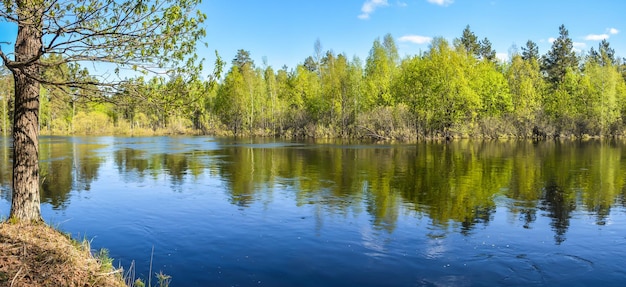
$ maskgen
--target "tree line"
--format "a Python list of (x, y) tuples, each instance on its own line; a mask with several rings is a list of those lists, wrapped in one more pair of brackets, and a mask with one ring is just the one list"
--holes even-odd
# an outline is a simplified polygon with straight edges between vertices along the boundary
[[(85, 90), (80, 87), (61, 87), (43, 84), (40, 90), (41, 100), (40, 131), (50, 134), (117, 134), (130, 135), (173, 134), (200, 134), (246, 136), (270, 136), (308, 138), (370, 138), (380, 140), (405, 140), (472, 137), (485, 138), (515, 137), (526, 138), (609, 136), (623, 136), (626, 126), (626, 60), (618, 58), (606, 39), (586, 52), (576, 52), (567, 29), (562, 24), (559, 34), (546, 54), (540, 56), (537, 44), (530, 40), (506, 61), (498, 60), (488, 38), (481, 39), (466, 25), (461, 36), (451, 41), (434, 37), (428, 50), (418, 55), (400, 58), (394, 38), (389, 34), (375, 40), (365, 62), (358, 58), (323, 50), (319, 39), (314, 46), (314, 53), (292, 70), (285, 66), (276, 70), (265, 62), (259, 65), (252, 60), (249, 51), (239, 50), (224, 76), (220, 77), (225, 63), (218, 54), (213, 75), (207, 79), (181, 74), (165, 77), (135, 78), (111, 96), (97, 90)], [(48, 65), (42, 70), (43, 78), (69, 82), (74, 78), (89, 79), (89, 72), (77, 64)], [(0, 94), (2, 102), (0, 129), (6, 134), (12, 120), (10, 97)], [(0, 75), (1, 90), (6, 94), (13, 88), (8, 73), (2, 71)], [(62, 62), (52, 53), (42, 60), (52, 63)]]

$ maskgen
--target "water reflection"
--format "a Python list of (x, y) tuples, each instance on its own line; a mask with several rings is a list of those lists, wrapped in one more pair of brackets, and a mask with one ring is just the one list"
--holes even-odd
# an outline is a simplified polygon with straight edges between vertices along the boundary
[[(538, 217), (548, 217), (557, 245), (565, 241), (573, 213), (579, 209), (594, 215), (598, 225), (605, 225), (613, 205), (624, 206), (624, 176), (626, 168), (622, 162), (623, 143), (608, 141), (569, 142), (532, 142), (528, 141), (428, 143), (412, 145), (355, 145), (296, 143), (239, 142), (201, 138), (161, 138), (139, 145), (108, 143), (98, 138), (42, 138), (41, 147), (42, 202), (50, 204), (55, 210), (68, 207), (72, 191), (89, 191), (92, 182), (98, 178), (100, 170), (108, 161), (125, 182), (156, 181), (166, 176), (174, 191), (183, 192), (186, 183), (203, 181), (205, 174), (220, 176), (230, 203), (244, 209), (258, 201), (271, 200), (275, 192), (286, 192), (295, 199), (297, 206), (315, 206), (317, 220), (321, 225), (324, 215), (369, 214), (374, 231), (394, 232), (400, 215), (407, 214), (427, 218), (434, 228), (433, 239), (453, 231), (469, 236), (477, 226), (490, 224), (498, 207), (503, 207), (525, 228), (534, 229)], [(6, 197), (10, 188), (10, 142), (4, 137), (0, 142), (0, 187)], [(173, 141), (177, 148), (153, 148), (162, 141)]]
[(9, 137), (4, 137), (0, 136), (0, 195), (4, 200), (10, 201), (10, 195), (12, 176), (11, 172), (12, 168), (11, 158), (12, 156), (10, 146), (11, 148), (11, 142)]
[(92, 182), (98, 178), (98, 171), (105, 158), (97, 155), (94, 150), (104, 147), (100, 144), (90, 143), (79, 143), (75, 141), (69, 141), (62, 138), (58, 139), (53, 138), (45, 141), (40, 147), (40, 164), (41, 198), (41, 202), (51, 204), (53, 208), (58, 209), (65, 208), (70, 199), (70, 193), (72, 190), (79, 191), (89, 191)]

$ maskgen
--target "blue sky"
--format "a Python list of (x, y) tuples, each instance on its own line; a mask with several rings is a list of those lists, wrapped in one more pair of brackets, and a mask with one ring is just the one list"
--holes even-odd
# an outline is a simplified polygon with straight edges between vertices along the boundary
[[(229, 64), (238, 49), (249, 50), (257, 66), (263, 66), (263, 58), (267, 58), (267, 63), (277, 69), (285, 65), (292, 68), (314, 53), (314, 42), (319, 38), (323, 49), (345, 54), (349, 57), (358, 56), (364, 62), (374, 40), (390, 33), (396, 40), (401, 56), (412, 55), (428, 49), (430, 38), (439, 36), (450, 40), (460, 37), (467, 24), (480, 39), (487, 37), (499, 55), (505, 58), (513, 44), (520, 48), (530, 39), (538, 44), (542, 55), (551, 47), (550, 39), (558, 37), (558, 28), (562, 23), (567, 27), (577, 50), (588, 51), (590, 47), (597, 47), (600, 39), (607, 38), (618, 56), (626, 57), (626, 18), (622, 15), (626, 9), (626, 0), (596, 0), (592, 1), (572, 0), (375, 0), (204, 0), (199, 8), (209, 16), (205, 25), (208, 34), (204, 40), (209, 48), (199, 45), (198, 54), (206, 59), (206, 74), (212, 70), (215, 49)], [(0, 22), (0, 41), (14, 42), (17, 29), (9, 24)], [(13, 47), (1, 45), (5, 52)]]

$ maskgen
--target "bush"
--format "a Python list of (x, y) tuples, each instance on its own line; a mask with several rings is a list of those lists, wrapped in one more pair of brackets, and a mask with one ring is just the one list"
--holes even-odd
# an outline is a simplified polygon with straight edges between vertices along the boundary
[(88, 113), (80, 112), (74, 117), (73, 124), (73, 133), (83, 135), (92, 135), (111, 134), (113, 130), (113, 124), (109, 117), (105, 114), (97, 111), (93, 111)]

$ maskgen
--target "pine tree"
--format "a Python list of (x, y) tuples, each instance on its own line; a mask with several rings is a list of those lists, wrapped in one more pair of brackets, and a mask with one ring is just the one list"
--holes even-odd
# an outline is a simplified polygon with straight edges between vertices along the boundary
[(539, 52), (538, 47), (536, 43), (530, 40), (528, 40), (525, 47), (522, 47), (522, 52), (521, 56), (523, 60), (527, 61), (534, 60), (539, 60)]
[(492, 45), (490, 41), (485, 37), (479, 44), (480, 46), (479, 50), (480, 54), (480, 58), (491, 62), (495, 62), (496, 60), (496, 51), (492, 49)]
[(617, 61), (615, 57), (615, 51), (610, 46), (609, 42), (605, 38), (598, 44), (598, 52), (592, 47), (589, 52), (588, 58), (602, 66), (616, 65)]
[(542, 58), (541, 70), (547, 75), (547, 81), (553, 85), (560, 83), (564, 80), (568, 68), (574, 70), (578, 69), (578, 58), (573, 48), (573, 42), (569, 35), (568, 31), (563, 24), (559, 28), (559, 36), (552, 44), (551, 50), (545, 55)]
[(470, 30), (470, 26), (468, 24), (465, 29), (464, 28), (462, 36), (460, 39), (460, 43), (465, 51), (469, 54), (472, 55), (479, 55), (481, 48), (480, 44), (479, 44), (477, 36)]

